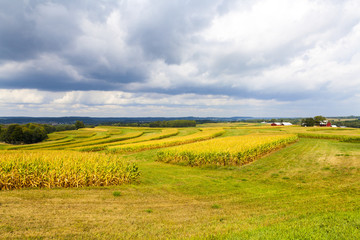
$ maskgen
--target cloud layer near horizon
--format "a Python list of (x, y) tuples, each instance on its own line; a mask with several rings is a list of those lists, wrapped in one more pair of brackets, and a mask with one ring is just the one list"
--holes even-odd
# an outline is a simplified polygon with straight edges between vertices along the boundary
[(207, 1), (150, 1), (143, 0), (121, 1), (38, 1), (0, 1), (0, 103), (1, 115), (19, 115), (50, 116), (58, 115), (119, 116), (230, 116), (241, 115), (264, 116), (310, 116), (315, 114), (332, 115), (360, 115), (360, 1), (313, 1), (307, 0), (293, 1), (283, 0), (235, 1), (229, 0)]

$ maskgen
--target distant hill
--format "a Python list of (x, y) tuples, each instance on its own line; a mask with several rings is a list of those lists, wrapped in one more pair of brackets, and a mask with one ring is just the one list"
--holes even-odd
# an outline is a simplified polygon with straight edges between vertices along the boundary
[(213, 122), (230, 121), (236, 121), (252, 119), (252, 117), (223, 117), (225, 118), (217, 117), (204, 117), (206, 118), (198, 117), (170, 117), (172, 118), (164, 117), (140, 117), (136, 118), (128, 117), (123, 117), (117, 118), (113, 117), (109, 118), (89, 117), (80, 117), (73, 116), (69, 117), (0, 117), (0, 124), (8, 124), (15, 123), (22, 124), (31, 123), (54, 124), (54, 125), (61, 124), (74, 124), (76, 120), (82, 121), (86, 124), (94, 125), (105, 124), (110, 124), (119, 122), (126, 123), (143, 123), (157, 121), (183, 120), (209, 121)]

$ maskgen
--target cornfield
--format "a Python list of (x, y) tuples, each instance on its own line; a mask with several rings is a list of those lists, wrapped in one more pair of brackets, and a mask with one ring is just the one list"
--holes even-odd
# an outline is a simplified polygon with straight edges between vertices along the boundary
[(178, 163), (192, 166), (213, 165), (223, 166), (232, 165), (243, 165), (253, 161), (263, 155), (288, 144), (297, 141), (297, 135), (289, 134), (282, 135), (252, 135), (240, 136), (226, 137), (174, 147), (169, 149), (158, 152), (156, 160), (171, 163)]
[[(129, 139), (136, 138), (144, 134), (144, 132), (140, 131), (134, 131), (136, 132), (132, 132), (122, 135), (112, 135), (114, 136), (108, 135), (108, 136), (105, 140), (105, 138), (102, 139), (90, 140), (86, 142), (82, 143), (76, 143), (66, 146), (66, 149), (73, 149), (85, 151), (87, 150), (82, 149), (85, 145), (87, 149), (89, 146), (100, 145), (105, 145), (110, 143), (123, 141)], [(58, 149), (60, 148), (56, 148), (54, 149)]]
[(298, 136), (302, 138), (309, 138), (326, 139), (331, 139), (338, 140), (342, 142), (360, 142), (360, 136), (344, 135), (325, 134), (308, 133), (298, 133)]
[(74, 150), (94, 152), (108, 149), (108, 147), (113, 146), (118, 146), (131, 143), (142, 142), (161, 139), (168, 138), (176, 135), (180, 132), (176, 129), (170, 128), (172, 129), (162, 129), (161, 133), (151, 132), (155, 130), (151, 128), (150, 134), (146, 136), (145, 132), (141, 132), (141, 135), (139, 132), (135, 132), (124, 135), (123, 139), (119, 139), (118, 141), (114, 142), (107, 142), (103, 143), (91, 144), (96, 146), (85, 147), (79, 148), (73, 148)]
[[(6, 149), (13, 150), (17, 149), (20, 150), (25, 150), (44, 149), (48, 150), (55, 149), (64, 149), (71, 145), (78, 144), (86, 144), (90, 141), (101, 141), (102, 139), (106, 139), (110, 137), (113, 131), (108, 131), (105, 129), (96, 128), (92, 129), (84, 129), (64, 131), (62, 132), (57, 132), (49, 134), (49, 139), (46, 141), (34, 144), (15, 146)], [(121, 130), (117, 130), (117, 134), (121, 134)]]
[(138, 168), (135, 164), (126, 162), (117, 156), (97, 153), (83, 153), (71, 151), (1, 151), (0, 156), (0, 190), (6, 190), (26, 188), (51, 188), (62, 187), (66, 188), (71, 187), (98, 186), (120, 185), (126, 183), (132, 182), (137, 180), (140, 174)]
[(141, 142), (130, 144), (126, 144), (118, 147), (109, 147), (106, 152), (113, 153), (117, 153), (134, 152), (152, 149), (173, 146), (205, 140), (217, 137), (221, 135), (225, 132), (223, 128), (208, 128), (206, 129), (202, 129), (198, 132), (194, 134), (183, 136), (178, 137), (155, 140), (145, 142)]

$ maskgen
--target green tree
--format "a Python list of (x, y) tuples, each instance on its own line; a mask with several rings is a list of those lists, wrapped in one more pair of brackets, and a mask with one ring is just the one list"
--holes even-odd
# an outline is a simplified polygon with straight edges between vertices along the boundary
[(306, 126), (311, 127), (309, 126), (314, 126), (315, 122), (316, 121), (312, 118), (305, 118), (307, 119), (302, 119), (301, 124), (302, 126)]
[(85, 128), (85, 126), (83, 122), (84, 121), (80, 121), (78, 119), (75, 123), (75, 127), (76, 129)]
[(2, 127), (0, 124), (0, 141), (4, 141), (3, 138), (3, 134)]
[(12, 124), (8, 126), (6, 130), (3, 134), (3, 140), (7, 143), (14, 144), (18, 144), (22, 142), (23, 142), (23, 134), (22, 127), (18, 124)]
[(316, 116), (314, 117), (315, 125), (320, 125), (320, 122), (322, 122), (326, 120), (326, 117), (319, 115), (320, 116)]
[(40, 124), (28, 123), (30, 124), (22, 125), (16, 124), (12, 124), (8, 126), (4, 129), (2, 129), (0, 136), (0, 140), (6, 142), (6, 143), (15, 144), (25, 143), (27, 144), (39, 142), (47, 138), (47, 133), (45, 127)]

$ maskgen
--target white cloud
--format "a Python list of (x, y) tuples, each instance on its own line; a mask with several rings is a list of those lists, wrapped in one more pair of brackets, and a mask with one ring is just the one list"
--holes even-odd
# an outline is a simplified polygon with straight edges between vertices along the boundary
[(2, 98), (0, 98), (0, 108), (3, 113), (10, 112), (15, 112), (31, 113), (31, 109), (41, 116), (50, 116), (55, 115), (59, 116), (70, 115), (109, 116), (126, 116), (125, 113), (131, 113), (131, 116), (156, 116), (156, 112), (163, 116), (181, 116), (181, 114), (199, 116), (222, 116), (245, 115), (244, 109), (251, 109), (255, 115), (257, 110), (262, 109), (266, 106), (280, 106), (287, 103), (274, 100), (240, 99), (233, 98), (225, 95), (221, 96), (188, 94), (172, 95), (148, 93), (150, 94), (135, 94), (117, 91), (81, 91), (59, 92), (54, 95), (52, 92), (32, 90), (27, 89), (23, 90), (0, 90)]
[(0, 103), (5, 104), (3, 103), (16, 104), (39, 104), (43, 102), (44, 98), (40, 93), (39, 91), (35, 90), (22, 89), (16, 90), (18, 89), (12, 90), (0, 89)]

